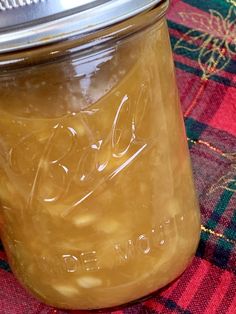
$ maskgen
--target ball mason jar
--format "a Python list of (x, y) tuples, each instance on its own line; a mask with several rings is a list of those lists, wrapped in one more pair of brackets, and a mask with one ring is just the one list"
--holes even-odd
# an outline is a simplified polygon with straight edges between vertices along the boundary
[[(0, 49), (0, 215), (1, 237), (12, 271), (25, 288), (45, 303), (62, 309), (98, 309), (115, 307), (147, 296), (174, 280), (185, 270), (194, 254), (199, 240), (200, 221), (184, 127), (175, 78), (173, 61), (165, 16), (168, 5), (167, 1), (154, 0), (87, 1), (72, 9), (73, 2), (54, 1), (50, 8), (50, 1), (35, 1), (22, 7), (12, 0), (12, 8), (3, 8), (0, 15), (11, 17), (4, 22), (14, 25), (7, 30), (1, 18)], [(14, 20), (17, 12), (24, 12), (30, 22)]]

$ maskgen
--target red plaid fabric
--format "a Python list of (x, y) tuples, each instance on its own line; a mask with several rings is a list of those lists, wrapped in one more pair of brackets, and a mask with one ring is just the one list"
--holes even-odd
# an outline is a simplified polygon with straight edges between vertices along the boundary
[[(236, 0), (172, 0), (171, 8), (168, 15), (169, 28), (174, 55), (182, 105), (193, 166), (196, 185), (199, 195), (202, 219), (202, 230), (200, 243), (195, 257), (192, 263), (180, 278), (170, 285), (157, 293), (147, 301), (127, 308), (112, 312), (113, 314), (167, 314), (171, 313), (194, 314), (236, 314), (236, 163), (236, 14)], [(0, 314), (67, 314), (71, 312), (53, 309), (41, 304), (23, 290), (11, 273), (2, 247), (0, 249)]]

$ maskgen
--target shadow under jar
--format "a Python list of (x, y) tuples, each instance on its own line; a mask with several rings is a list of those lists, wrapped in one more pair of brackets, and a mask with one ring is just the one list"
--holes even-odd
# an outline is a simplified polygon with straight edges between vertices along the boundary
[[(170, 283), (184, 271), (194, 254), (199, 240), (200, 223), (198, 206), (193, 183), (189, 156), (179, 102), (167, 25), (164, 16), (168, 5), (167, 1), (125, 1), (89, 1), (71, 11), (66, 11), (51, 21), (40, 19), (13, 30), (14, 36), (7, 36), (9, 42), (4, 42), (4, 33), (0, 34), (0, 214), (1, 238), (14, 274), (25, 288), (47, 304), (66, 309), (97, 309), (108, 308), (131, 302), (145, 296)], [(11, 13), (17, 10), (35, 11), (39, 5), (46, 11), (48, 3), (39, 1), (23, 8), (12, 8)], [(6, 8), (0, 15), (11, 12)]]

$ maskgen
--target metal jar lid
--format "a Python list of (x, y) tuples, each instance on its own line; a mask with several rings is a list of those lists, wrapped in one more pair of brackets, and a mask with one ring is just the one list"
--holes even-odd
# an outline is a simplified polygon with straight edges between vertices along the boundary
[(63, 40), (72, 36), (78, 36), (95, 31), (129, 18), (150, 9), (163, 1), (161, 0), (0, 0), (0, 53), (8, 52), (42, 45)]

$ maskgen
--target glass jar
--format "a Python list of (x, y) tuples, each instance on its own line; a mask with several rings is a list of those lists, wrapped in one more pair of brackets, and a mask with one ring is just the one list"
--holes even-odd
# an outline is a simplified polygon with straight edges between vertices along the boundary
[(25, 288), (47, 304), (66, 309), (97, 309), (114, 307), (142, 298), (166, 285), (178, 277), (186, 268), (194, 254), (199, 240), (200, 223), (198, 206), (193, 183), (189, 156), (179, 102), (167, 25), (164, 16), (168, 5), (167, 1), (158, 1), (156, 5), (130, 17), (91, 32), (71, 36), (64, 40), (1, 52), (0, 57), (0, 216), (1, 238), (14, 274)]

